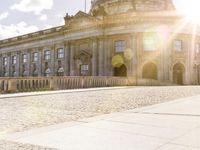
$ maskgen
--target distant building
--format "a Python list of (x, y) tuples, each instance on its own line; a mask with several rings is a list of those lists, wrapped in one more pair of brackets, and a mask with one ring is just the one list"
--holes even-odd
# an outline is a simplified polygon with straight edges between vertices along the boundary
[(39, 76), (134, 76), (138, 78), (142, 78), (155, 79), (161, 81), (174, 82), (180, 84), (200, 84), (200, 44), (199, 37), (193, 36), (193, 25), (187, 25), (181, 28), (184, 22), (184, 18), (177, 13), (171, 0), (93, 0), (90, 12), (86, 13), (79, 11), (76, 15), (72, 16), (66, 15), (65, 20), (65, 25), (20, 36), (0, 41), (0, 77)]

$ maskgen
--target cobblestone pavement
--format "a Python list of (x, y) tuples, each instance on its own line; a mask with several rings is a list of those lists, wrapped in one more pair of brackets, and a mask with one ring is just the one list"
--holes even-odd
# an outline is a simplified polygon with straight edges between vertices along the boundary
[(60, 123), (67, 122), (98, 115), (127, 110), (168, 101), (183, 97), (192, 96), (200, 94), (200, 86), (191, 86), (179, 87), (175, 86), (173, 87), (132, 87), (117, 89), (112, 89), (88, 91), (80, 92), (64, 93), (44, 95), (38, 96), (34, 96), (7, 98), (1, 98), (0, 101), (0, 144), (0, 150), (51, 150), (53, 149), (38, 147), (40, 146), (25, 145), (8, 141), (2, 141), (7, 134), (17, 132), (24, 131), (30, 129), (37, 128)]

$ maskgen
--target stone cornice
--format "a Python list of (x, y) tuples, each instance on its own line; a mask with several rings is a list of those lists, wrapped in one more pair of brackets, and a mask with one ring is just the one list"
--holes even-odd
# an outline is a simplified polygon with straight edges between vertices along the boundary
[[(38, 42), (40, 43), (35, 45), (40, 46), (46, 45), (43, 43), (51, 43), (55, 44), (59, 41), (74, 40), (78, 40), (82, 38), (87, 38), (95, 36), (98, 37), (98, 36), (103, 34), (104, 29), (108, 29), (116, 27), (131, 25), (136, 25), (142, 23), (163, 23), (172, 24), (177, 22), (181, 20), (183, 17), (178, 14), (177, 14), (172, 11), (171, 12), (167, 11), (162, 11), (164, 12), (155, 12), (141, 13), (137, 13), (133, 12), (116, 15), (107, 16), (102, 20), (94, 21), (93, 24), (78, 26), (78, 25), (71, 28), (67, 26), (62, 26), (33, 33), (21, 36), (8, 39), (0, 41), (0, 51), (2, 47), (2, 49), (6, 50), (5, 49), (12, 46), (17, 48), (19, 45), (23, 44), (25, 49), (28, 47), (25, 45), (31, 45)], [(79, 37), (78, 39), (78, 35), (82, 35)], [(23, 46), (21, 46), (22, 48), (23, 50)]]

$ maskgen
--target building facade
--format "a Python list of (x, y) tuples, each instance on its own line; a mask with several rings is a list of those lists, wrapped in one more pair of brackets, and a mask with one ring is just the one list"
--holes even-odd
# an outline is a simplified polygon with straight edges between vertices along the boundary
[(183, 16), (179, 15), (176, 11), (174, 6), (171, 0), (93, 0), (90, 12), (87, 13), (80, 11), (74, 16), (65, 15), (65, 25), (20, 36), (0, 41), (0, 77), (45, 76), (129, 76), (139, 78), (153, 79), (166, 82), (173, 82), (179, 84), (200, 84), (200, 43), (198, 34), (194, 34), (194, 26), (186, 22)]

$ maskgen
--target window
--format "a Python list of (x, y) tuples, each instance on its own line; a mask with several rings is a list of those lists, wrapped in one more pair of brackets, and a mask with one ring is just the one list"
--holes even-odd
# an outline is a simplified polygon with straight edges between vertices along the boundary
[(195, 50), (196, 54), (200, 54), (200, 44), (198, 43), (196, 43), (195, 48)]
[(6, 66), (8, 62), (7, 61), (7, 57), (3, 57), (3, 65)]
[(16, 56), (12, 56), (12, 64), (16, 64), (17, 60), (17, 57)]
[(182, 50), (182, 41), (180, 40), (175, 40), (174, 43), (174, 50), (178, 52), (181, 52)]
[(25, 63), (27, 62), (27, 54), (24, 54), (22, 55), (23, 63)]
[(51, 54), (50, 50), (45, 50), (44, 53), (44, 59), (46, 60), (50, 60), (51, 56)]
[(119, 53), (124, 52), (125, 48), (125, 41), (121, 40), (117, 41), (115, 41), (115, 52)]
[(89, 65), (85, 64), (83, 66), (82, 64), (80, 68), (81, 70), (81, 75), (87, 75), (89, 70)]
[(156, 50), (156, 46), (155, 37), (153, 36), (146, 36), (148, 37), (144, 37), (143, 40), (143, 47), (144, 51), (152, 51)]
[(37, 62), (38, 60), (38, 53), (36, 52), (35, 51), (32, 55), (33, 62)]
[(57, 58), (59, 59), (64, 58), (64, 49), (63, 48), (59, 48), (57, 51)]

